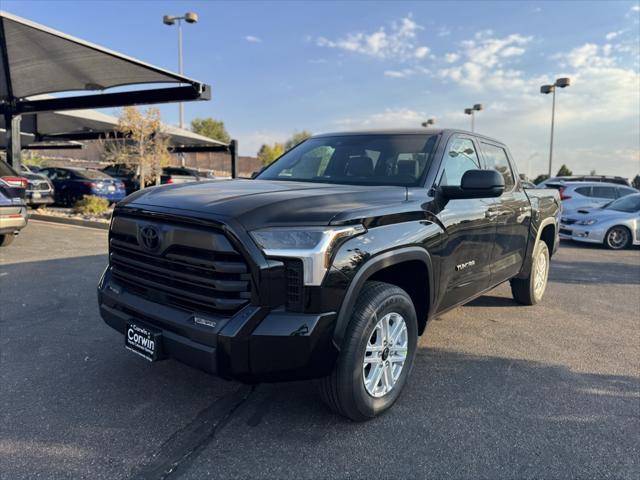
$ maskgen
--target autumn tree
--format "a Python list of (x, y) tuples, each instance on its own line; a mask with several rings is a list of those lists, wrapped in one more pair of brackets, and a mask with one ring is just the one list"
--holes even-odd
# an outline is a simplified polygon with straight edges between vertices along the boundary
[(294, 147), (305, 140), (311, 137), (312, 135), (311, 133), (305, 130), (299, 132), (295, 132), (284, 144), (284, 150), (287, 151)]
[(168, 150), (169, 138), (163, 127), (160, 118), (160, 111), (156, 108), (150, 108), (144, 111), (140, 111), (135, 107), (124, 107), (119, 116), (117, 130), (121, 133), (123, 138), (114, 138), (105, 140), (104, 157), (115, 163), (129, 164), (136, 169), (136, 174), (141, 188), (151, 183), (159, 184), (162, 168), (168, 164), (170, 159), (170, 154)]
[(283, 144), (277, 142), (271, 145), (263, 144), (257, 154), (258, 159), (259, 158), (263, 165), (268, 165), (284, 153), (285, 149)]
[(210, 117), (206, 118), (196, 118), (191, 121), (191, 130), (196, 133), (227, 144), (232, 140), (226, 129), (223, 122)]

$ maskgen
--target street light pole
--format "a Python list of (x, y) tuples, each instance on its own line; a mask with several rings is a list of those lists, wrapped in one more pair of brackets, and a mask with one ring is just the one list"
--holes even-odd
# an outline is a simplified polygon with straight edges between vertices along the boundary
[(550, 144), (549, 152), (548, 173), (548, 177), (550, 178), (552, 174), (553, 148), (554, 137), (555, 119), (556, 87), (565, 88), (570, 86), (570, 78), (558, 78), (553, 85), (544, 85), (540, 87), (540, 93), (545, 94), (552, 93), (552, 110), (551, 121)]
[(435, 119), (433, 118), (429, 118), (427, 121), (423, 122), (422, 122), (421, 126), (427, 128), (435, 124)]
[(473, 133), (475, 130), (475, 112), (483, 110), (483, 105), (481, 104), (475, 104), (472, 108), (468, 108), (464, 109), (464, 113), (470, 115), (471, 117), (471, 132)]
[[(198, 15), (192, 12), (188, 12), (181, 16), (175, 16), (165, 15), (163, 18), (163, 23), (169, 26), (174, 25), (177, 21), (178, 39), (178, 50), (179, 72), (182, 77), (183, 73), (183, 52), (182, 29), (182, 19), (188, 23), (196, 23), (198, 20)], [(184, 112), (183, 103), (179, 101), (179, 127), (184, 129)]]

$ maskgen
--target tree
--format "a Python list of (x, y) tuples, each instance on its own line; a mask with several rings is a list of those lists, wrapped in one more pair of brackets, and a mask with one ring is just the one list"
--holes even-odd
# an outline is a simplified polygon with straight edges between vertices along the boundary
[(196, 118), (191, 121), (191, 130), (196, 133), (227, 144), (231, 141), (231, 137), (226, 130), (223, 122), (210, 117), (202, 119), (200, 118)]
[(307, 139), (313, 135), (305, 130), (298, 132), (294, 132), (294, 134), (285, 142), (284, 147), (285, 151), (287, 151), (294, 147), (303, 141)]
[(640, 174), (637, 174), (632, 181), (632, 186), (637, 189), (640, 189)]
[(150, 108), (143, 112), (134, 107), (124, 107), (121, 112), (118, 121), (118, 131), (122, 133), (125, 139), (110, 139), (105, 144), (105, 156), (113, 161), (129, 164), (136, 167), (136, 174), (141, 188), (154, 181), (159, 184), (162, 167), (166, 166), (169, 162), (170, 154), (168, 150), (169, 138), (163, 128), (160, 118), (160, 111), (156, 108)]
[(564, 164), (563, 164), (558, 171), (556, 175), (557, 176), (569, 176), (573, 175), (572, 171)]
[(541, 174), (537, 176), (532, 182), (537, 185), (538, 184), (548, 179), (550, 177), (546, 174)]
[(259, 158), (263, 165), (268, 165), (274, 161), (277, 158), (282, 155), (285, 151), (284, 144), (275, 142), (273, 145), (263, 144), (258, 152), (257, 157)]

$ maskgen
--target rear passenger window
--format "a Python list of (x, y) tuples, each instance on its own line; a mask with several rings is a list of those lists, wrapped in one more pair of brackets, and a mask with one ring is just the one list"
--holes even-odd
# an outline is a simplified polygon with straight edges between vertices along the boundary
[(615, 199), (616, 195), (615, 188), (613, 187), (599, 186), (592, 186), (592, 196), (596, 198)]
[[(467, 170), (481, 169), (477, 153), (471, 140), (464, 138), (454, 138), (449, 144), (443, 161), (444, 167), (440, 183), (441, 186), (460, 186), (462, 177)], [(405, 168), (399, 163), (398, 169)]]
[(503, 175), (505, 184), (505, 191), (511, 190), (515, 184), (514, 175), (508, 160), (506, 152), (503, 148), (495, 146), (490, 144), (482, 143), (482, 148), (487, 160), (487, 166), (496, 170)]
[(590, 197), (592, 196), (591, 191), (591, 187), (577, 187), (579, 188), (575, 188), (575, 192), (583, 196)]

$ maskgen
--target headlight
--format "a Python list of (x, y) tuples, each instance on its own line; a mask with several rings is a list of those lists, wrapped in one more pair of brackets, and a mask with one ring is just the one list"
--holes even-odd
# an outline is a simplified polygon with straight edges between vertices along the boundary
[(575, 223), (578, 225), (592, 225), (596, 223), (598, 221), (595, 219), (587, 219), (583, 220), (580, 220)]
[(320, 285), (329, 266), (332, 252), (335, 245), (341, 238), (354, 236), (365, 232), (365, 228), (361, 225), (351, 225), (349, 226), (333, 227), (329, 226), (321, 227), (269, 228), (250, 232), (254, 240), (267, 257), (280, 257), (297, 258), (302, 260), (304, 268), (304, 285)]

